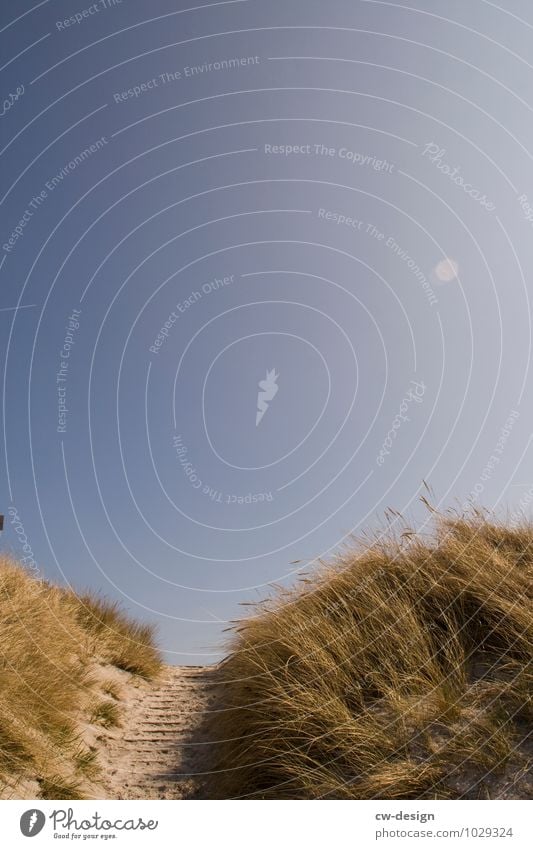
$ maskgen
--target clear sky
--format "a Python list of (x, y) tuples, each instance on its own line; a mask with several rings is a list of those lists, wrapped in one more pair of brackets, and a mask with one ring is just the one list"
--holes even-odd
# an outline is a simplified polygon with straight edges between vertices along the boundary
[(440, 507), (460, 506), (469, 501), (518, 516), (533, 504), (531, 353), (531, 270), (533, 266), (533, 10), (526, 0), (397, 3), (355, 0), (243, 0), (203, 4), (179, 0), (24, 1), (2, 3), (0, 29), (2, 49), (0, 319), (3, 400), (0, 463), (1, 511), (7, 516), (2, 546), (43, 577), (118, 598), (131, 613), (156, 624), (169, 663), (206, 663), (223, 654), (228, 621), (244, 615), (243, 602), (257, 601), (332, 554), (350, 534), (381, 527), (387, 506), (419, 524), (427, 518), (418, 501), (426, 481)]

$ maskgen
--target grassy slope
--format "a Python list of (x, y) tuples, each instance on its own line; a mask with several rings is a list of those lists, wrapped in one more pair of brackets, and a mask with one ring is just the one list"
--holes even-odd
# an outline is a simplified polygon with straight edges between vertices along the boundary
[(22, 783), (30, 781), (41, 798), (81, 798), (86, 783), (98, 777), (98, 767), (94, 753), (84, 740), (80, 729), (89, 726), (105, 727), (120, 722), (120, 709), (117, 670), (123, 670), (123, 678), (134, 676), (150, 678), (160, 669), (159, 655), (154, 647), (151, 628), (130, 622), (114, 605), (90, 596), (78, 597), (72, 592), (32, 578), (18, 565), (7, 559), (0, 559), (0, 797), (16, 797)]
[(531, 749), (527, 741), (533, 719), (531, 650), (533, 645), (532, 588), (533, 564), (533, 526), (513, 530), (476, 517), (438, 520), (434, 537), (428, 540), (409, 534), (352, 551), (300, 586), (259, 607), (255, 615), (237, 625), (231, 654), (220, 670), (224, 707), (209, 720), (209, 738), (217, 741), (211, 795), (217, 797), (308, 798), (482, 798), (498, 796), (530, 797), (533, 793)]

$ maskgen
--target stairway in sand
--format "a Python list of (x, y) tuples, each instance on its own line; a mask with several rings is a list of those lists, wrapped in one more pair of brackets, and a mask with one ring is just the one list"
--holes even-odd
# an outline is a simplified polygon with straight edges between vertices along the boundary
[(203, 771), (209, 747), (208, 741), (203, 738), (201, 725), (204, 713), (215, 700), (213, 669), (208, 667), (175, 667), (167, 666), (158, 680), (150, 684), (143, 683), (128, 695), (122, 709), (122, 725), (108, 734), (99, 758), (105, 777), (102, 786), (106, 797), (117, 799), (181, 799), (194, 795), (199, 784), (194, 775)]

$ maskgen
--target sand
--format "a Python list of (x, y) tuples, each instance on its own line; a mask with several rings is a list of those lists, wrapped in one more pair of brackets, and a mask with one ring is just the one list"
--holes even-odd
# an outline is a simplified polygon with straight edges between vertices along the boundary
[(179, 799), (195, 797), (201, 785), (201, 773), (208, 768), (206, 764), (209, 746), (201, 731), (201, 722), (205, 712), (215, 699), (211, 667), (176, 667), (166, 666), (161, 676), (153, 683), (140, 682), (123, 684), (120, 702), (122, 721), (121, 727), (100, 733), (94, 742), (103, 777), (89, 794), (94, 798), (121, 799)]

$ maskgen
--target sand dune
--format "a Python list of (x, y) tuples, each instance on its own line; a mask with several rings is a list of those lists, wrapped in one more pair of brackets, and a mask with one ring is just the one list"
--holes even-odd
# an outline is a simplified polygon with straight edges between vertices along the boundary
[(236, 625), (228, 657), (217, 667), (172, 667), (163, 665), (149, 628), (134, 623), (106, 601), (80, 595), (31, 578), (10, 561), (0, 562), (0, 633), (5, 665), (0, 670), (0, 798), (181, 799), (193, 798), (400, 799), (469, 798), (514, 799), (533, 798), (532, 625), (533, 524), (509, 527), (478, 514), (464, 518), (454, 514), (435, 518), (434, 534), (402, 532), (369, 544), (367, 540), (266, 601)]

